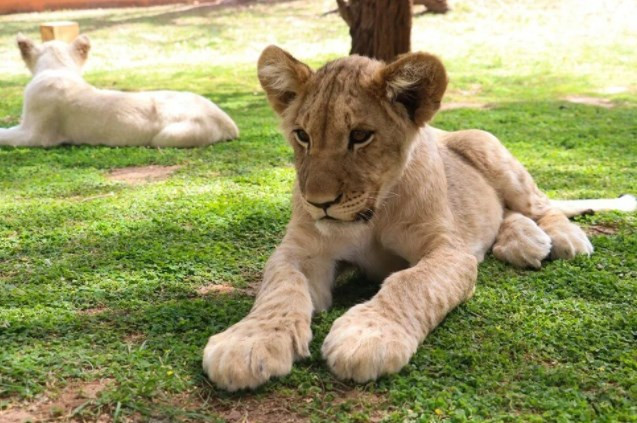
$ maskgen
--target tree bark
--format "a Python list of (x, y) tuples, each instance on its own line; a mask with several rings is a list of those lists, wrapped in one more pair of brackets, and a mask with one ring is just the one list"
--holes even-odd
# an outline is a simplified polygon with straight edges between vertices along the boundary
[(412, 0), (337, 0), (338, 9), (341, 16), (349, 26), (352, 43), (350, 54), (357, 54), (389, 62), (393, 60), (399, 55), (410, 51), (410, 45), (412, 10)]

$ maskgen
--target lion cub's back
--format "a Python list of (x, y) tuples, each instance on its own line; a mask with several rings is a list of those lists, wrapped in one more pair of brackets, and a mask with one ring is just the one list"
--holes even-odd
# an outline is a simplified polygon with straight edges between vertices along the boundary
[(158, 119), (162, 122), (166, 124), (177, 122), (190, 121), (195, 122), (203, 127), (205, 131), (220, 132), (221, 139), (232, 139), (238, 137), (239, 130), (233, 120), (224, 111), (211, 101), (199, 95), (190, 92), (168, 91), (153, 91), (145, 93), (152, 96), (157, 106)]

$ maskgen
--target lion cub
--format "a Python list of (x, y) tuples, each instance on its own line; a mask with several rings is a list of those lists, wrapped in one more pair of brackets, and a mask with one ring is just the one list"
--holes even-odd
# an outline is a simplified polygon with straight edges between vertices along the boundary
[(7, 129), (0, 129), (0, 145), (35, 147), (49, 147), (65, 143), (117, 146), (195, 147), (235, 138), (239, 135), (238, 128), (229, 116), (213, 103), (201, 96), (185, 92), (159, 91), (131, 93), (94, 88), (81, 77), (81, 70), (88, 56), (90, 45), (88, 37), (81, 35), (70, 44), (59, 41), (50, 41), (39, 46), (18, 34), (17, 41), (23, 60), (34, 76), (25, 89), (23, 113), (20, 125)]
[(294, 360), (309, 355), (311, 313), (330, 307), (337, 262), (352, 262), (371, 277), (384, 281), (379, 291), (371, 300), (355, 306), (335, 321), (322, 346), (322, 354), (337, 377), (362, 382), (401, 370), (426, 336), (458, 305), (472, 296), (475, 287), (478, 263), (491, 248), (496, 257), (521, 267), (539, 268), (546, 257), (570, 259), (579, 254), (591, 255), (593, 248), (583, 231), (566, 217), (588, 209), (619, 208), (635, 210), (635, 198), (552, 203), (538, 188), (530, 175), (492, 134), (476, 130), (445, 132), (426, 125), (439, 107), (448, 82), (445, 69), (437, 57), (422, 53), (406, 54), (390, 65), (356, 55), (336, 60), (315, 71), (273, 45), (263, 52), (258, 63), (258, 76), (272, 107), (282, 118), (282, 129), (293, 149), (297, 178), (294, 190), (292, 215), (285, 237), (266, 265), (261, 287), (249, 316), (225, 331), (210, 338), (204, 351), (203, 366), (211, 381), (228, 390), (254, 388), (274, 376), (289, 374)]

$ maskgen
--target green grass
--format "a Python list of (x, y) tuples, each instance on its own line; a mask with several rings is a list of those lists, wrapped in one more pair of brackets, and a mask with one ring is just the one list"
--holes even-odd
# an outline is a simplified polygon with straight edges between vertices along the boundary
[[(38, 22), (55, 19), (78, 19), (95, 46), (85, 77), (96, 86), (132, 90), (158, 88), (190, 90), (213, 99), (235, 119), (243, 135), (236, 141), (193, 150), (131, 148), (63, 147), (48, 150), (0, 148), (0, 409), (24, 407), (83, 383), (106, 380), (102, 393), (74, 408), (74, 418), (90, 421), (104, 415), (116, 420), (238, 420), (246, 413), (258, 421), (301, 419), (316, 421), (468, 421), (637, 421), (637, 214), (608, 213), (577, 219), (582, 225), (612, 229), (608, 235), (593, 231), (594, 256), (548, 263), (542, 271), (521, 271), (489, 258), (481, 266), (476, 296), (450, 314), (400, 373), (360, 387), (333, 379), (320, 357), (320, 345), (334, 319), (352, 305), (372, 295), (376, 288), (355, 277), (346, 278), (337, 291), (335, 308), (314, 318), (311, 358), (297, 364), (291, 374), (250, 393), (226, 394), (210, 386), (201, 374), (200, 359), (207, 337), (228, 327), (248, 313), (264, 262), (282, 236), (290, 211), (289, 198), (294, 176), (289, 149), (277, 131), (277, 122), (259, 88), (254, 69), (257, 55), (266, 44), (277, 43), (315, 65), (348, 52), (348, 30), (336, 15), (321, 16), (333, 3), (295, 1), (246, 7), (175, 12), (173, 7), (65, 12), (0, 17), (0, 121), (4, 127), (19, 122), (23, 88), (28, 79), (12, 39), (18, 30), (35, 36)], [(448, 101), (490, 103), (491, 109), (458, 109), (441, 112), (434, 123), (445, 129), (476, 127), (493, 131), (530, 170), (541, 187), (553, 198), (612, 197), (637, 190), (637, 28), (632, 24), (637, 8), (632, 2), (489, 1), (455, 2), (453, 12), (444, 16), (425, 15), (414, 18), (413, 48), (432, 51), (444, 57), (451, 79)], [(153, 164), (183, 166), (166, 181), (133, 186), (105, 179), (110, 169)], [(613, 100), (614, 108), (572, 104), (563, 99), (571, 94)], [(234, 293), (200, 295), (199, 288), (213, 284), (237, 287)]]

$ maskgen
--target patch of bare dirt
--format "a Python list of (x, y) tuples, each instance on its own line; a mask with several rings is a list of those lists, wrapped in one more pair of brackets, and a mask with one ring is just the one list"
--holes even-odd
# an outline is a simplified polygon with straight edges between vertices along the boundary
[(287, 397), (278, 397), (270, 396), (266, 398), (242, 398), (229, 404), (225, 404), (217, 408), (215, 406), (215, 410), (227, 423), (246, 423), (250, 422), (269, 423), (296, 423), (309, 422), (310, 418), (299, 413), (299, 404)]
[(603, 225), (591, 225), (584, 228), (586, 233), (591, 236), (606, 235), (613, 235), (617, 233), (617, 227), (609, 225)]
[(134, 185), (164, 180), (171, 176), (176, 171), (183, 166), (178, 165), (168, 166), (152, 165), (147, 166), (130, 167), (111, 170), (106, 177), (108, 180), (122, 182)]
[(348, 403), (351, 412), (362, 411), (367, 411), (370, 422), (379, 422), (387, 415), (387, 410), (384, 406), (386, 400), (383, 396), (350, 388), (341, 391), (329, 393), (334, 397), (329, 400), (325, 397), (329, 394), (321, 394), (310, 397), (303, 397), (296, 394), (286, 394), (278, 392), (255, 396), (249, 394), (233, 399), (220, 399), (213, 394), (208, 398), (195, 399), (193, 395), (187, 395), (177, 400), (187, 408), (192, 409), (198, 408), (198, 403), (205, 403), (204, 407), (208, 409), (229, 423), (301, 423), (310, 421), (310, 414), (314, 413), (317, 405), (322, 408), (321, 405), (333, 407)]
[(260, 287), (260, 283), (261, 281), (258, 282), (250, 283), (247, 287), (242, 290), (242, 293), (251, 297), (256, 297)]
[(378, 394), (357, 390), (359, 389), (351, 389), (340, 393), (340, 394), (333, 402), (336, 406), (350, 401), (353, 411), (362, 411), (369, 408), (373, 408), (372, 410), (368, 410), (369, 416), (369, 421), (373, 423), (380, 422), (387, 415), (387, 409), (383, 405), (387, 402), (386, 398)]
[(77, 313), (81, 315), (95, 315), (100, 314), (108, 310), (106, 307), (97, 307), (93, 308), (90, 308), (82, 310), (78, 310)]
[(449, 102), (441, 104), (441, 111), (450, 110), (460, 109), (464, 108), (479, 109), (488, 109), (492, 108), (492, 105), (487, 103), (473, 102)]
[[(73, 411), (85, 403), (93, 401), (98, 397), (99, 393), (105, 389), (112, 381), (112, 379), (102, 379), (102, 380), (87, 382), (81, 381), (75, 381), (70, 383), (59, 392), (42, 395), (32, 402), (11, 405), (5, 410), (0, 411), (0, 422), (5, 423), (16, 423), (67, 420), (72, 417)], [(100, 417), (97, 421), (107, 421)]]
[(0, 421), (7, 423), (14, 423), (31, 422), (35, 420), (35, 416), (28, 412), (24, 410), (20, 409), (8, 409), (10, 410), (0, 411)]
[(241, 274), (247, 282), (247, 286), (241, 288), (237, 288), (230, 285), (210, 283), (199, 287), (196, 291), (200, 296), (213, 295), (218, 294), (223, 295), (236, 293), (253, 297), (256, 296), (260, 286), (261, 280), (261, 274), (254, 275), (254, 274), (246, 272), (241, 272)]
[(482, 85), (480, 84), (475, 83), (470, 85), (467, 89), (458, 89), (457, 92), (462, 95), (466, 97), (476, 96), (482, 92)]
[(197, 290), (197, 294), (204, 296), (214, 294), (228, 294), (239, 291), (238, 289), (229, 285), (219, 284), (209, 284), (201, 286)]
[(593, 97), (581, 96), (567, 96), (565, 99), (566, 101), (577, 104), (581, 104), (594, 106), (606, 108), (613, 108), (614, 104), (611, 100)]
[(193, 392), (187, 392), (155, 401), (159, 403), (165, 401), (184, 410), (195, 411), (204, 411), (221, 418), (228, 423), (295, 423), (310, 422), (309, 417), (302, 415), (303, 406), (312, 399), (306, 401), (293, 394), (285, 395), (278, 393), (271, 393), (264, 396), (254, 396), (248, 393), (235, 399), (221, 399), (213, 391), (200, 390)]
[(241, 268), (240, 274), (243, 280), (246, 281), (247, 285), (243, 290), (244, 294), (255, 297), (258, 292), (262, 282), (263, 274), (262, 269), (257, 270), (250, 268)]
[(624, 86), (609, 86), (597, 91), (597, 92), (601, 94), (620, 94), (628, 91), (628, 88)]
[(124, 338), (124, 342), (128, 344), (141, 344), (146, 338), (146, 336), (142, 333), (133, 333), (131, 334), (127, 334)]

